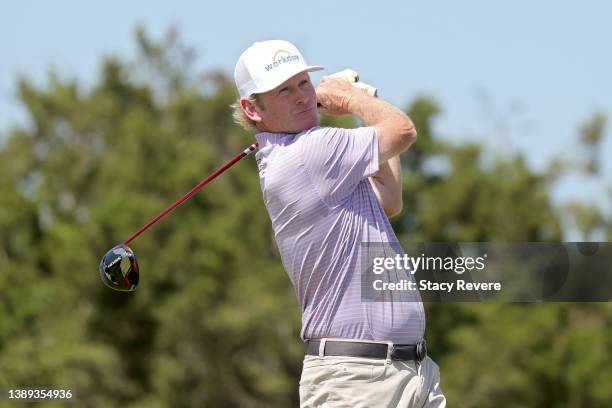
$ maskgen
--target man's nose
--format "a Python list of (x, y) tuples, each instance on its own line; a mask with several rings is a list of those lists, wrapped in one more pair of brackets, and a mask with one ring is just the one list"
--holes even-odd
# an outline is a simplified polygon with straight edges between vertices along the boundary
[(296, 102), (297, 105), (306, 104), (310, 101), (310, 96), (307, 92), (303, 90), (299, 90), (297, 95)]

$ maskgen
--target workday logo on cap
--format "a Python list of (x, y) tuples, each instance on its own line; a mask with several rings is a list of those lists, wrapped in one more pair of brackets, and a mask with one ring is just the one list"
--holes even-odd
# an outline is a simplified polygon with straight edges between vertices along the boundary
[(241, 98), (253, 94), (266, 92), (275, 88), (293, 76), (303, 72), (311, 72), (324, 69), (320, 66), (309, 66), (298, 49), (291, 43), (281, 40), (270, 40), (255, 43), (243, 52), (239, 58), (235, 68), (234, 75), (236, 85)]
[(295, 54), (291, 54), (288, 50), (278, 50), (274, 55), (272, 59), (272, 63), (265, 66), (265, 71), (269, 71), (285, 63), (296, 61), (300, 61), (300, 56)]

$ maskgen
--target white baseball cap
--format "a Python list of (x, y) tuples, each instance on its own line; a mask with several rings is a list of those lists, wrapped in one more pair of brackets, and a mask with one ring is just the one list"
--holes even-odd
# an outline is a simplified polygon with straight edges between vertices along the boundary
[(240, 97), (244, 97), (256, 93), (262, 93), (272, 90), (293, 76), (303, 72), (310, 72), (322, 70), (322, 66), (309, 66), (298, 49), (291, 43), (281, 40), (269, 40), (255, 43), (243, 52), (236, 63), (234, 74), (235, 81)]

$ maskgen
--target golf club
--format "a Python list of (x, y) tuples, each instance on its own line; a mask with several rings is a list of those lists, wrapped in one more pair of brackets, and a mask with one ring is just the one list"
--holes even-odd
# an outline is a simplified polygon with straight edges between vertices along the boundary
[[(115, 246), (104, 255), (99, 266), (99, 275), (105, 285), (112, 289), (119, 291), (132, 291), (136, 289), (138, 285), (140, 272), (136, 257), (132, 249), (128, 246), (131, 242), (206, 185), (207, 184), (243, 158), (251, 154), (258, 146), (256, 142), (245, 149), (224, 165), (219, 168), (193, 188), (187, 193), (135, 232), (121, 244)], [(348, 69), (332, 75), (332, 77), (338, 77), (352, 83), (356, 87), (373, 96), (377, 96), (377, 91), (375, 87), (359, 82), (358, 74), (352, 70)]]
[(136, 289), (139, 281), (139, 268), (135, 255), (128, 245), (144, 232), (174, 209), (180, 205), (207, 184), (243, 158), (252, 153), (258, 147), (256, 142), (238, 154), (230, 161), (218, 169), (150, 221), (144, 225), (121, 244), (114, 247), (105, 254), (102, 259), (99, 268), (100, 277), (107, 286), (115, 290), (122, 291), (131, 291)]

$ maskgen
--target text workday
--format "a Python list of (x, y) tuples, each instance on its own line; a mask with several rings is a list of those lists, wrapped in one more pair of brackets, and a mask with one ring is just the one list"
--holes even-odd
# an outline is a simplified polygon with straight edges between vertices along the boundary
[(290, 54), (285, 56), (281, 55), (282, 56), (278, 56), (278, 52), (274, 57), (272, 63), (265, 66), (266, 71), (269, 71), (285, 63), (297, 61), (299, 61), (299, 56)]

